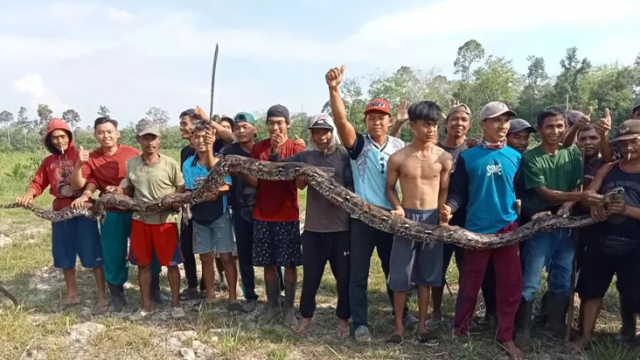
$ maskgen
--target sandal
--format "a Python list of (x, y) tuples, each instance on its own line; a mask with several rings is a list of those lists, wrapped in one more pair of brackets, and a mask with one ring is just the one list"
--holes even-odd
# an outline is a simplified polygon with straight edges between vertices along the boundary
[(187, 288), (180, 293), (179, 297), (181, 301), (185, 301), (192, 300), (197, 298), (199, 294), (199, 292), (197, 288)]
[(58, 312), (62, 312), (67, 311), (81, 304), (79, 303), (81, 302), (73, 303), (64, 303), (60, 302), (56, 307)]
[(430, 332), (426, 332), (421, 334), (416, 334), (416, 335), (418, 339), (418, 343), (423, 344), (427, 346), (432, 346), (434, 347), (439, 345), (439, 337), (436, 333)]
[(105, 304), (99, 307), (94, 308), (93, 312), (92, 310), (92, 315), (96, 316), (98, 315), (102, 315), (106, 313), (108, 309), (108, 306), (105, 302)]
[(227, 311), (232, 312), (242, 312), (243, 310), (243, 308), (241, 304), (237, 302), (232, 302), (234, 303), (229, 303), (227, 306)]
[(403, 343), (403, 338), (402, 336), (397, 334), (392, 334), (387, 340), (387, 344), (390, 344), (399, 345)]
[(302, 327), (299, 327), (298, 324), (294, 325), (291, 327), (293, 331), (300, 335), (302, 335), (310, 331), (313, 326), (314, 322), (310, 322), (308, 323)]

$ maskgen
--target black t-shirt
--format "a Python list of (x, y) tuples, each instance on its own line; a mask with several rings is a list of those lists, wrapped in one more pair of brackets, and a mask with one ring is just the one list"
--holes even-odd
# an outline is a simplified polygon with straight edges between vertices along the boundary
[[(247, 184), (238, 176), (232, 176), (232, 188), (230, 194), (230, 201), (233, 211), (241, 214), (248, 211), (250, 214), (255, 204), (255, 189)], [(243, 150), (239, 143), (234, 143), (223, 148), (220, 153), (223, 155), (236, 155), (250, 158), (251, 154)], [(252, 218), (251, 214), (248, 218)]]
[[(453, 176), (457, 160), (462, 152), (468, 148), (465, 142), (462, 146), (454, 147), (449, 147), (444, 145), (443, 142), (438, 142), (438, 146), (447, 152), (452, 156), (452, 163), (451, 176)], [(460, 206), (454, 213), (449, 223), (450, 225), (464, 227), (466, 220), (466, 205), (464, 206)]]
[[(600, 193), (605, 194), (618, 187), (624, 188), (624, 201), (627, 206), (640, 207), (640, 173), (631, 173), (623, 170), (618, 161), (611, 169), (608, 174), (604, 177)], [(602, 225), (602, 230), (601, 237), (607, 237), (614, 238), (613, 243), (620, 242), (630, 244), (637, 246), (640, 242), (640, 220), (626, 216), (612, 213)]]

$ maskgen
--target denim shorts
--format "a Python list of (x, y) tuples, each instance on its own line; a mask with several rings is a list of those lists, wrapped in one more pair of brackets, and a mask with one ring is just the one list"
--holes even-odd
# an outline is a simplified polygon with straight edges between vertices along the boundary
[(231, 216), (229, 212), (226, 212), (218, 219), (208, 224), (204, 224), (194, 220), (193, 223), (193, 254), (204, 254), (213, 252), (222, 253), (232, 253), (235, 248)]

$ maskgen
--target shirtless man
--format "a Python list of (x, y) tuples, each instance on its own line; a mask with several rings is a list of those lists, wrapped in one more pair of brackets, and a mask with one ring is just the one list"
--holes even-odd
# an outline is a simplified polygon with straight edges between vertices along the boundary
[[(443, 119), (442, 111), (436, 103), (429, 101), (422, 101), (411, 106), (408, 110), (410, 126), (415, 138), (411, 144), (390, 156), (388, 163), (388, 172), (385, 193), (393, 208), (390, 213), (426, 224), (438, 224), (438, 212), (443, 215), (443, 223), (447, 223), (450, 210), (446, 207), (447, 191), (452, 163), (452, 156), (434, 143), (438, 135), (438, 122)], [(417, 327), (417, 335), (421, 343), (435, 339), (434, 335), (428, 333), (426, 327), (427, 314), (431, 287), (442, 286), (443, 270), (442, 264), (443, 256), (443, 243), (434, 243), (416, 242), (400, 236), (394, 236), (390, 262), (389, 286), (394, 292), (394, 304), (403, 304), (406, 299), (406, 293), (412, 289), (412, 278), (418, 286), (419, 321)], [(387, 342), (400, 344), (403, 340), (403, 308), (397, 305), (394, 309), (395, 321), (395, 331)], [(402, 192), (402, 202), (395, 188), (399, 179)]]

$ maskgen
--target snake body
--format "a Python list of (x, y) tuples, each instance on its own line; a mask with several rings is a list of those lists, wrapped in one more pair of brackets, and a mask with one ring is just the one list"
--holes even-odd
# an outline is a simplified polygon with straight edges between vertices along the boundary
[[(127, 196), (116, 194), (104, 194), (89, 208), (78, 210), (67, 208), (60, 211), (55, 211), (32, 207), (26, 207), (37, 216), (50, 221), (62, 221), (78, 216), (101, 218), (109, 207), (138, 212), (156, 212), (167, 211), (176, 212), (185, 206), (191, 206), (201, 202), (215, 199), (218, 195), (218, 190), (224, 183), (224, 177), (229, 174), (242, 174), (259, 179), (279, 181), (293, 180), (300, 175), (305, 175), (309, 184), (330, 201), (348, 212), (354, 217), (377, 229), (421, 242), (441, 242), (454, 244), (469, 249), (486, 249), (497, 248), (523, 241), (540, 231), (547, 231), (557, 228), (575, 228), (593, 225), (597, 221), (587, 215), (583, 216), (565, 217), (554, 215), (538, 218), (520, 227), (514, 232), (503, 234), (479, 234), (457, 227), (427, 225), (399, 217), (369, 204), (335, 181), (332, 175), (316, 167), (302, 163), (276, 163), (260, 161), (240, 156), (228, 155), (219, 159), (202, 186), (194, 192), (186, 194), (170, 194), (154, 202), (144, 203), (138, 202)], [(621, 198), (624, 190), (618, 188), (605, 195), (605, 202)], [(0, 205), (0, 208), (16, 208), (18, 204)]]

